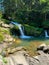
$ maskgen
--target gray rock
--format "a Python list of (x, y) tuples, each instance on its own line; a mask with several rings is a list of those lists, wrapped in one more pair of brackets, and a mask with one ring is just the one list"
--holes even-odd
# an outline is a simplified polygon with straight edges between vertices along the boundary
[(26, 59), (29, 65), (39, 65), (39, 62), (36, 58), (32, 57), (27, 57)]
[(49, 52), (49, 46), (45, 46), (43, 49), (44, 52), (47, 53)]
[[(8, 63), (6, 65), (22, 65), (23, 64), (23, 65), (49, 65), (49, 54), (44, 53), (43, 50), (39, 50), (37, 51), (39, 55), (31, 57), (28, 54), (26, 51), (23, 50), (22, 51), (23, 47), (18, 47), (11, 50), (9, 47), (8, 52), (11, 52), (11, 51), (14, 52), (15, 50), (16, 52), (14, 54), (12, 54), (7, 57), (5, 57), (7, 59)], [(5, 51), (2, 52), (2, 55), (5, 56), (6, 55), (6, 52)], [(48, 46), (45, 46), (44, 48)], [(26, 54), (24, 55), (24, 54)], [(17, 50), (17, 51), (16, 50)], [(2, 60), (2, 59), (1, 60)], [(1, 65), (1, 64), (0, 64)], [(4, 64), (3, 64), (4, 65)]]
[(38, 52), (37, 50), (37, 54), (40, 55), (46, 54), (44, 52), (39, 50)]
[(2, 23), (2, 27), (6, 28), (10, 28), (10, 25)]
[(5, 37), (4, 42), (12, 42), (13, 40), (12, 36), (11, 38), (6, 38)]
[(39, 55), (38, 58), (40, 64), (39, 65), (49, 65), (48, 62), (49, 64), (49, 61), (47, 57), (47, 55), (43, 54), (44, 55)]
[(6, 51), (2, 51), (1, 54), (4, 58), (5, 57), (7, 56), (7, 52)]
[(44, 43), (42, 44), (39, 46), (38, 46), (37, 50), (43, 50), (43, 48), (47, 45)]

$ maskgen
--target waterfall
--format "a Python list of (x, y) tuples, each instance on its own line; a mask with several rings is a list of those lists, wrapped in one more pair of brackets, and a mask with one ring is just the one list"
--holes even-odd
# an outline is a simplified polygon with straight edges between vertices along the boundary
[(19, 24), (18, 26), (22, 37), (23, 35), (24, 37), (24, 31), (22, 29), (22, 25)]
[(20, 23), (18, 26), (21, 34), (20, 38), (24, 38), (23, 39), (27, 38), (31, 38), (31, 36), (26, 36), (24, 33), (24, 28)]
[(45, 37), (49, 37), (48, 32), (47, 34), (47, 30), (45, 30)]
[(13, 22), (10, 23), (17, 26), (18, 26), (19, 29), (21, 34), (20, 38), (24, 38), (23, 39), (27, 38), (31, 38), (31, 36), (26, 36), (24, 33), (24, 28), (21, 24)]

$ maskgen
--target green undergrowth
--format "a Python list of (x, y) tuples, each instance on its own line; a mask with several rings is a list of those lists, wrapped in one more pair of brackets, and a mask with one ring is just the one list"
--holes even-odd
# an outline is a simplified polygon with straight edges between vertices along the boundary
[(10, 34), (10, 31), (7, 29), (0, 27), (0, 42), (2, 42), (3, 41), (5, 37), (3, 36), (6, 34)]
[(0, 41), (1, 43), (4, 39), (4, 37), (2, 33), (0, 31)]

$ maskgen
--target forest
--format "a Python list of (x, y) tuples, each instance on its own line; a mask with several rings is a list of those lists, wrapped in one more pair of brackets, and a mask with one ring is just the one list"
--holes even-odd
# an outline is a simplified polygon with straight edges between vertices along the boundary
[(6, 19), (6, 23), (7, 22), (9, 22), (7, 20), (13, 20), (20, 23), (24, 26), (25, 30), (25, 34), (28, 35), (29, 35), (33, 36), (31, 35), (35, 36), (39, 36), (40, 34), (40, 36), (44, 35), (44, 32), (42, 31), (47, 30), (49, 29), (49, 0), (4, 0), (2, 3), (2, 4), (4, 8), (4, 12), (2, 12), (2, 18)]

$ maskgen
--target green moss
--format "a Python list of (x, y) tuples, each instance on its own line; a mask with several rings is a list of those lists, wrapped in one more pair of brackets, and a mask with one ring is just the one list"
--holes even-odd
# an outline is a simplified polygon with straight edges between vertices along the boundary
[(8, 28), (7, 30), (1, 27), (0, 28), (0, 41), (1, 43), (4, 39), (4, 34), (10, 34), (10, 32)]
[(24, 25), (26, 35), (37, 36), (38, 36), (42, 33), (43, 29), (41, 28), (35, 27), (28, 25)]
[(8, 30), (4, 30), (2, 31), (6, 34), (10, 34), (10, 31)]
[(0, 31), (0, 41), (1, 43), (4, 39), (4, 36)]
[(2, 59), (5, 64), (7, 63), (7, 60), (3, 57)]
[(10, 32), (8, 28), (7, 30), (1, 27), (0, 28), (0, 32), (4, 34), (10, 34)]
[(2, 12), (0, 10), (0, 20), (2, 17)]
[(14, 26), (14, 28), (18, 30), (19, 29), (18, 26)]

